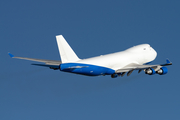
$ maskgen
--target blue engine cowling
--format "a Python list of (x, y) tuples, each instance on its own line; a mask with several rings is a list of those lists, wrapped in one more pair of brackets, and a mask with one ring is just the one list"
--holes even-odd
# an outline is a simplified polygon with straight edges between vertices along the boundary
[(163, 75), (167, 73), (168, 71), (169, 70), (165, 67), (163, 67), (159, 69), (156, 73), (160, 74), (158, 75)]
[(146, 69), (145, 72), (146, 74), (151, 75), (156, 74), (156, 71), (154, 69), (150, 68), (148, 69)]

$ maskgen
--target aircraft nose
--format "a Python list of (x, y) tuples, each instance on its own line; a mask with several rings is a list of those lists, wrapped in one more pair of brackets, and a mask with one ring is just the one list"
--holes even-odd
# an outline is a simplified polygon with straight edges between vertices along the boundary
[(156, 58), (157, 54), (157, 52), (152, 48), (151, 48), (153, 53), (154, 59)]

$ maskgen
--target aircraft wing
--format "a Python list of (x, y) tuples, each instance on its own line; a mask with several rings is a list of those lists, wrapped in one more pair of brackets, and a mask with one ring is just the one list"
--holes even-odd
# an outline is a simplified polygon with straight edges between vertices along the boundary
[(118, 69), (114, 72), (117, 73), (124, 73), (128, 72), (127, 75), (129, 76), (133, 71), (134, 70), (139, 70), (139, 72), (137, 73), (139, 73), (143, 70), (150, 68), (152, 68), (156, 71), (160, 69), (161, 67), (165, 66), (172, 65), (172, 62), (171, 62), (167, 59), (165, 64), (151, 65), (141, 65), (133, 63), (133, 64), (128, 65), (121, 69)]
[(33, 58), (19, 57), (15, 56), (10, 53), (8, 53), (11, 58), (14, 58), (27, 60), (39, 62), (46, 63), (44, 64), (31, 64), (34, 65), (48, 67), (50, 67), (52, 69), (59, 69), (59, 66), (62, 62), (61, 61), (53, 60), (39, 59)]

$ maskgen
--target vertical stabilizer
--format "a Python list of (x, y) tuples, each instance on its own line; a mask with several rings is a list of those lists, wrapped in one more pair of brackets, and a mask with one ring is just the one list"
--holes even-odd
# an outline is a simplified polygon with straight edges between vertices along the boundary
[(80, 60), (78, 57), (66, 41), (62, 35), (57, 35), (59, 36), (56, 36), (57, 43), (61, 59), (62, 63), (72, 62), (76, 62), (76, 61)]

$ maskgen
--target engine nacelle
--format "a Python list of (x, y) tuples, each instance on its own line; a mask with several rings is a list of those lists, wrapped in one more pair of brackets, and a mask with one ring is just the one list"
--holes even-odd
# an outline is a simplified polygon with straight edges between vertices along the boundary
[(115, 78), (118, 77), (118, 74), (113, 74), (112, 73), (111, 78)]
[(158, 71), (156, 71), (157, 74), (162, 75), (166, 74), (168, 71), (169, 70), (165, 67), (160, 68)]
[(150, 68), (145, 70), (145, 74), (151, 75), (156, 74), (156, 71), (154, 69)]

